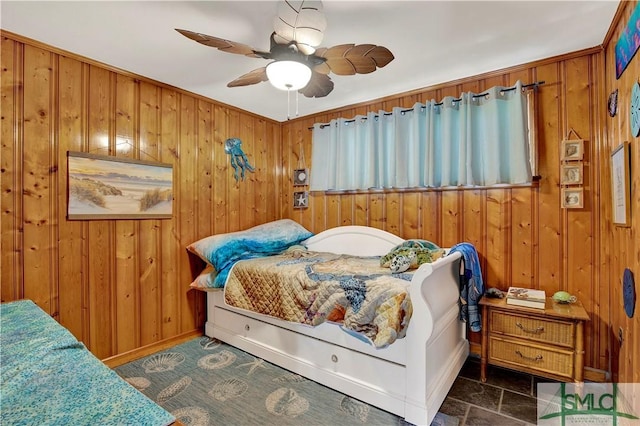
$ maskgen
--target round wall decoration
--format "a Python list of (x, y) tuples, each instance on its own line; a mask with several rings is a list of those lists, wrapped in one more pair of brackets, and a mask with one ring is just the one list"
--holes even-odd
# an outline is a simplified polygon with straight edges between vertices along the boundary
[(617, 112), (618, 94), (618, 88), (609, 95), (608, 102), (608, 112), (611, 118), (615, 116)]
[(298, 169), (294, 170), (294, 185), (299, 186), (307, 185), (308, 183), (308, 170), (306, 169)]
[(632, 318), (634, 314), (636, 300), (635, 285), (634, 281), (633, 274), (630, 269), (626, 268), (623, 275), (623, 296), (624, 308), (626, 315), (630, 318)]
[(632, 134), (636, 137), (640, 135), (640, 83), (635, 82), (632, 88), (631, 96), (630, 115), (630, 123)]

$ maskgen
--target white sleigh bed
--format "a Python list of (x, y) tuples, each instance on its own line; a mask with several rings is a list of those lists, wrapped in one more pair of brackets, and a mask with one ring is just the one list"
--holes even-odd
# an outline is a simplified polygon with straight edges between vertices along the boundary
[[(350, 396), (395, 414), (414, 424), (430, 424), (445, 398), (468, 355), (468, 343), (465, 332), (466, 324), (459, 320), (459, 283), (460, 253), (453, 253), (434, 262), (421, 265), (410, 284), (410, 295), (413, 307), (413, 313), (405, 337), (382, 349), (378, 349), (346, 333), (334, 324), (324, 323), (315, 327), (283, 321), (272, 317), (235, 308), (225, 304), (223, 291), (207, 292), (208, 315), (205, 330), (207, 336), (219, 339), (254, 355)], [(327, 230), (302, 242), (309, 250), (363, 256), (382, 256), (404, 240), (390, 233), (374, 228), (359, 226), (344, 226)]]

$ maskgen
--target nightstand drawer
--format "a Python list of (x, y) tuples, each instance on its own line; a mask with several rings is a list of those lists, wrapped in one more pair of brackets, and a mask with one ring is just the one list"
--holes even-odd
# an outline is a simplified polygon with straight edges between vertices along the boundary
[(549, 343), (570, 348), (574, 348), (574, 337), (575, 329), (574, 324), (570, 322), (554, 321), (547, 320), (530, 316), (523, 316), (515, 314), (492, 310), (490, 322), (490, 333), (497, 333), (522, 338), (529, 340)]
[(536, 370), (542, 373), (548, 373), (565, 377), (569, 379), (573, 378), (574, 368), (574, 356), (573, 352), (563, 350), (558, 348), (548, 347), (542, 345), (530, 344), (520, 341), (491, 337), (489, 347), (489, 362), (498, 362), (504, 365), (521, 366)]

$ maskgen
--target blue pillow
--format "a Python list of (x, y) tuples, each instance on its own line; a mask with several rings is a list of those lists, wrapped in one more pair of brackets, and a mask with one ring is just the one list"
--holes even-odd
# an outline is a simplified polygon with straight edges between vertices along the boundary
[(314, 235), (298, 223), (290, 219), (282, 219), (253, 227), (247, 230), (209, 236), (190, 244), (187, 249), (215, 268), (218, 274), (215, 278), (214, 287), (223, 287), (230, 269), (233, 264), (239, 260), (266, 256), (280, 253), (289, 247), (309, 238)]
[(190, 287), (196, 289), (204, 291), (214, 288), (215, 279), (217, 276), (217, 272), (213, 266), (207, 263), (205, 268), (194, 280), (190, 285)]

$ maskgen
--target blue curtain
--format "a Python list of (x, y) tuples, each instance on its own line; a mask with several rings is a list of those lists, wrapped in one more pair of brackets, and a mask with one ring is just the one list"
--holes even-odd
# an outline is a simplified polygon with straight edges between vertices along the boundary
[(527, 103), (520, 80), (514, 89), (496, 86), (478, 95), (471, 92), (462, 93), (460, 98), (446, 97), (439, 103), (433, 100), (425, 103), (416, 103), (412, 109), (394, 108), (391, 112), (380, 111), (349, 119), (341, 118), (332, 120), (328, 125), (315, 124), (313, 130), (312, 163), (310, 181), (310, 190), (359, 190), (377, 188), (406, 188), (460, 186), (486, 186), (498, 184), (521, 184), (531, 182), (531, 171)]

